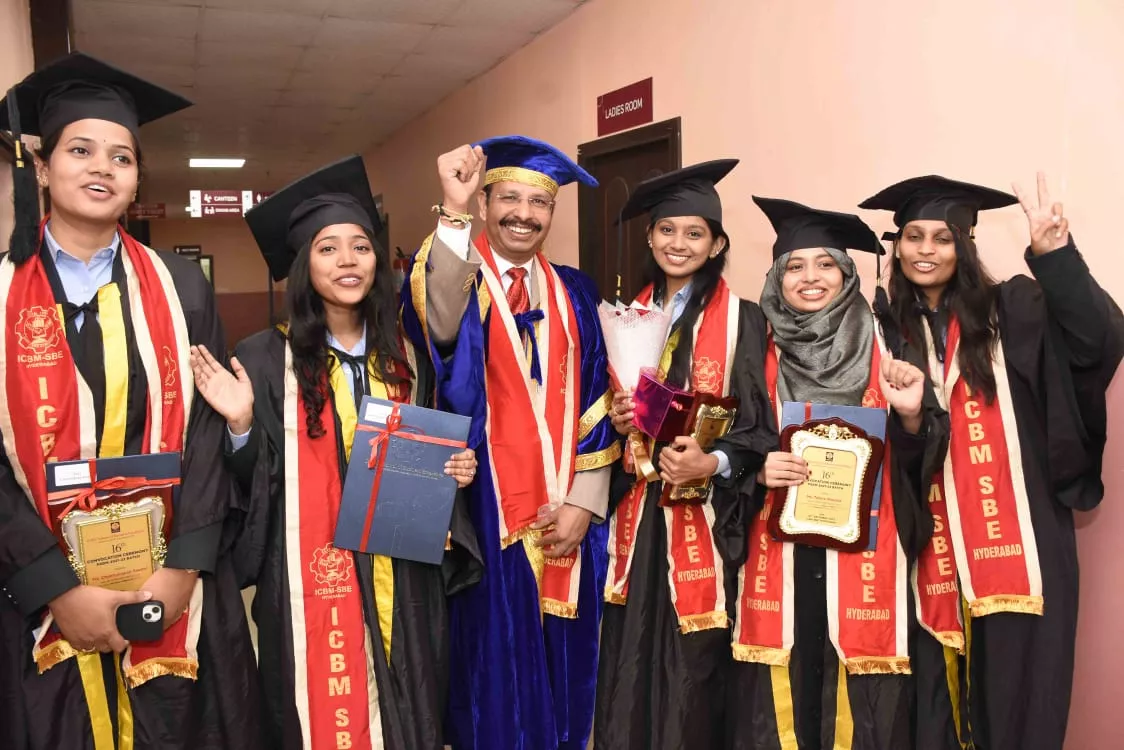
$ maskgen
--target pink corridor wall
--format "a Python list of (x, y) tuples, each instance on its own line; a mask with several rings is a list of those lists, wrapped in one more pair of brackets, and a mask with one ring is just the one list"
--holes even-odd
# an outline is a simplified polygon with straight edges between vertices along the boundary
[[(440, 198), (434, 167), (438, 153), (470, 140), (512, 131), (544, 138), (569, 151), (596, 137), (596, 96), (653, 75), (656, 118), (683, 117), (683, 163), (736, 155), (742, 163), (721, 186), (734, 250), (728, 279), (739, 294), (756, 299), (769, 262), (772, 231), (749, 199), (751, 193), (796, 199), (816, 206), (846, 210), (886, 184), (908, 176), (936, 173), (1004, 188), (1014, 179), (1031, 188), (1036, 169), (1044, 169), (1064, 202), (1077, 240), (1100, 282), (1124, 302), (1124, 282), (1115, 230), (1119, 220), (1124, 153), (1117, 143), (1124, 118), (1124, 5), (1091, 0), (1058, 3), (1041, 0), (785, 0), (590, 0), (571, 17), (365, 154), (376, 190), (385, 193), (395, 244), (415, 248), (434, 225), (428, 208)], [(1105, 464), (1107, 497), (1100, 510), (1079, 517), (1082, 597), (1077, 669), (1067, 750), (1096, 750), (1124, 745), (1114, 686), (1124, 670), (1124, 599), (1118, 587), (1124, 578), (1124, 440), (1113, 423)], [(1001, 278), (1021, 271), (1027, 232), (1022, 214), (1014, 207), (985, 218), (977, 233), (987, 264)], [(577, 198), (571, 187), (562, 191), (548, 252), (564, 262), (577, 263)], [(1118, 383), (1111, 392), (1114, 423), (1124, 405)], [(865, 215), (879, 231), (889, 227), (888, 215)], [(873, 279), (873, 263), (862, 259), (861, 272)], [(432, 50), (436, 62), (446, 51)]]

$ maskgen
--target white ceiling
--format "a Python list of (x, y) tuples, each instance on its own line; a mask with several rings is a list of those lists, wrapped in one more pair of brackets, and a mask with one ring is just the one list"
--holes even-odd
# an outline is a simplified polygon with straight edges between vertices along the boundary
[[(188, 189), (275, 189), (327, 162), (376, 144), (470, 80), (483, 73), (573, 12), (585, 0), (72, 0), (74, 47), (181, 93), (196, 103), (192, 108), (142, 128), (145, 172), (142, 200), (175, 206), (186, 206)], [(188, 157), (246, 157), (246, 167), (240, 170), (203, 170), (187, 168)]]

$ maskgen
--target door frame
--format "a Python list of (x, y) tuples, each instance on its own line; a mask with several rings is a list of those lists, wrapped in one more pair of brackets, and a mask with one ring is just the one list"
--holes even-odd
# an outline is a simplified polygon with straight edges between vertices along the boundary
[[(585, 168), (591, 159), (615, 152), (666, 140), (669, 160), (677, 168), (682, 165), (681, 117), (677, 116), (669, 119), (639, 127), (584, 143), (577, 148), (578, 164)], [(592, 240), (589, 234), (596, 205), (592, 198), (593, 188), (583, 185), (579, 193), (578, 211), (579, 217), (579, 268), (588, 270), (594, 253), (605, 252), (604, 248), (591, 248)]]
[(667, 139), (669, 148), (668, 152), (675, 162), (681, 161), (681, 117), (676, 117), (639, 127), (584, 143), (578, 146), (578, 164), (584, 167), (588, 159), (614, 152)]

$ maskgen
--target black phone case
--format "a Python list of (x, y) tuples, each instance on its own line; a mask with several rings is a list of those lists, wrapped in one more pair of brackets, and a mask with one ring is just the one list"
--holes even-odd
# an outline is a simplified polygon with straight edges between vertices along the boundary
[[(159, 640), (163, 633), (163, 604), (157, 600), (119, 606), (116, 613), (116, 624), (119, 632), (125, 640), (142, 642)], [(152, 607), (158, 608), (158, 616), (154, 616), (155, 612)]]

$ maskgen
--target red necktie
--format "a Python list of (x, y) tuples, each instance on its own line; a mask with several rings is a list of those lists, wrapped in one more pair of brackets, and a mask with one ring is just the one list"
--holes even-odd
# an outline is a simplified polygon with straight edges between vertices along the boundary
[(524, 268), (514, 267), (505, 272), (513, 280), (506, 293), (507, 302), (512, 315), (518, 315), (527, 312), (530, 304), (528, 291), (524, 280), (528, 271)]

